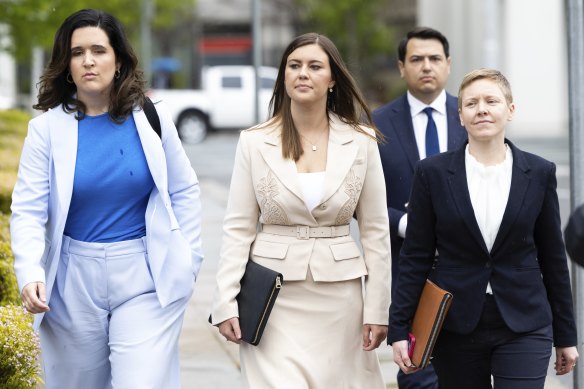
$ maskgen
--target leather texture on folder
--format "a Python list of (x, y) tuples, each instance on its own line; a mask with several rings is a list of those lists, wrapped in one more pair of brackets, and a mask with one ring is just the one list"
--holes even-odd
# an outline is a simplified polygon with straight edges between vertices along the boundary
[(424, 368), (429, 364), (433, 349), (447, 313), (450, 307), (453, 298), (452, 294), (447, 291), (440, 288), (429, 280), (426, 280), (415, 314), (412, 324), (412, 332), (415, 337), (415, 345), (411, 359), (415, 366), (420, 368)]
[(262, 334), (275, 301), (283, 282), (283, 276), (279, 273), (249, 260), (243, 277), (240, 282), (241, 286), (240, 292), (236, 298), (238, 303), (239, 313), (239, 323), (242, 334), (242, 340), (250, 344), (255, 345), (259, 344)]

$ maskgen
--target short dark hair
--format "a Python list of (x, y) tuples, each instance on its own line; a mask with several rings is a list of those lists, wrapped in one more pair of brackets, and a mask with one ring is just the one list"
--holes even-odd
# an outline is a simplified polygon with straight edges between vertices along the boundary
[(398, 46), (398, 58), (400, 62), (405, 62), (406, 52), (408, 43), (410, 39), (416, 38), (425, 40), (434, 39), (438, 40), (442, 44), (445, 56), (447, 59), (449, 56), (449, 44), (447, 38), (443, 34), (436, 30), (428, 27), (417, 27), (407, 33), (405, 37), (401, 40)]
[[(55, 34), (54, 43), (50, 60), (40, 79), (38, 102), (33, 108), (45, 111), (62, 104), (65, 112), (85, 112), (86, 108), (84, 103), (76, 98), (76, 85), (67, 81), (71, 56), (71, 39), (74, 31), (80, 28), (89, 27), (97, 27), (105, 32), (114, 51), (117, 62), (120, 66), (119, 75), (114, 78), (110, 94), (109, 116), (115, 121), (121, 121), (131, 114), (134, 106), (142, 107), (145, 98), (144, 91), (145, 83), (142, 71), (137, 68), (138, 59), (132, 48), (121, 24), (113, 15), (100, 10), (84, 9), (74, 13), (67, 17)], [(77, 118), (83, 118), (82, 114)]]
[(378, 140), (382, 140), (384, 136), (374, 127), (370, 111), (361, 92), (343, 60), (340, 53), (334, 43), (324, 35), (312, 32), (298, 36), (287, 46), (282, 56), (274, 89), (270, 104), (273, 118), (280, 120), (282, 127), (282, 150), (284, 158), (290, 158), (297, 161), (302, 154), (302, 148), (299, 136), (294, 125), (291, 114), (291, 100), (285, 88), (285, 74), (288, 58), (291, 53), (300, 47), (314, 44), (319, 46), (328, 55), (332, 78), (335, 82), (332, 92), (327, 94), (327, 111), (332, 112), (339, 116), (343, 122), (350, 124), (355, 130), (368, 135), (360, 126), (362, 115), (368, 120), (368, 125), (373, 129)]

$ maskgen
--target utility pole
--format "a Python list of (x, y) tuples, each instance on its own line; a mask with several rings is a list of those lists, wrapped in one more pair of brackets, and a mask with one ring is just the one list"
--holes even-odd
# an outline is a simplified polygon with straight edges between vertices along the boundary
[(255, 74), (254, 107), (254, 119), (256, 124), (260, 122), (260, 96), (261, 80), (260, 69), (262, 62), (262, 50), (261, 17), (261, 0), (252, 0), (252, 28), (253, 50), (253, 65)]
[(153, 18), (154, 9), (152, 0), (142, 0), (142, 7), (140, 27), (140, 32), (141, 66), (144, 73), (144, 77), (147, 82), (147, 85), (150, 86), (152, 81), (151, 68), (152, 57), (151, 48), (152, 43), (151, 30), (151, 22)]
[[(570, 163), (571, 209), (584, 202), (584, 101), (582, 94), (584, 87), (584, 40), (584, 13), (583, 0), (565, 0), (565, 10), (567, 18), (569, 81), (569, 109)], [(571, 269), (573, 293), (578, 336), (578, 351), (581, 357), (584, 355), (584, 269), (573, 263)], [(584, 370), (580, 363), (575, 367), (573, 389), (584, 387)]]

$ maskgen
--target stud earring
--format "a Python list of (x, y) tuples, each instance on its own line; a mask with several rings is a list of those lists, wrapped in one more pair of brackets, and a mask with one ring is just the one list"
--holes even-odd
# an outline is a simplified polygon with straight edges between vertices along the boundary
[(329, 89), (330, 94), (331, 93), (333, 92), (333, 88), (331, 86)]

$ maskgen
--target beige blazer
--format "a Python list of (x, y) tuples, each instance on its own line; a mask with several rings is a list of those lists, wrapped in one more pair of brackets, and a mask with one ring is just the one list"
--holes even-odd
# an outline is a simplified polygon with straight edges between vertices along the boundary
[[(366, 276), (363, 323), (387, 325), (390, 300), (390, 248), (388, 215), (386, 205), (385, 183), (377, 144), (374, 140), (344, 123), (335, 115), (331, 114), (325, 183), (322, 200), (311, 212), (305, 205), (294, 160), (282, 158), (279, 126), (270, 124), (264, 128), (244, 130), (241, 134), (237, 148), (228, 204), (224, 224), (224, 234), (217, 277), (217, 289), (212, 311), (213, 325), (238, 315), (236, 297), (239, 291), (239, 282), (244, 272), (248, 258), (283, 274), (284, 282), (305, 279), (309, 270), (315, 281), (342, 281)], [(293, 236), (284, 236), (258, 232), (258, 223), (267, 224), (318, 227), (348, 225), (355, 214), (358, 221), (362, 251), (350, 235), (340, 237), (300, 239)], [(373, 133), (371, 129), (364, 127), (369, 133)]]

